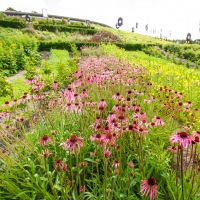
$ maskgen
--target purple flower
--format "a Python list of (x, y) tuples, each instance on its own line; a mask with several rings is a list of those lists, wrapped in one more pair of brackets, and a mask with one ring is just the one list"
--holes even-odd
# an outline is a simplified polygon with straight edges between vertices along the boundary
[(178, 133), (172, 136), (171, 135), (170, 142), (175, 143), (177, 143), (185, 148), (187, 148), (189, 144), (193, 143), (192, 142), (192, 141), (191, 137), (186, 133), (188, 132), (178, 132)]
[(41, 139), (40, 139), (38, 143), (42, 145), (43, 146), (48, 146), (48, 143), (52, 142), (52, 139), (49, 137), (48, 136), (46, 133), (45, 135), (43, 135)]
[(155, 199), (157, 188), (156, 182), (154, 178), (151, 177), (146, 180), (141, 180), (142, 182), (140, 186), (141, 188), (141, 193), (147, 197), (150, 193), (150, 200), (151, 200)]
[(59, 145), (61, 146), (63, 145), (65, 150), (69, 148), (70, 148), (70, 149), (73, 154), (75, 150), (75, 147), (77, 144), (78, 148), (78, 154), (80, 151), (80, 147), (83, 147), (83, 141), (82, 143), (83, 138), (79, 137), (75, 136), (77, 135), (73, 135), (65, 142), (63, 142)]

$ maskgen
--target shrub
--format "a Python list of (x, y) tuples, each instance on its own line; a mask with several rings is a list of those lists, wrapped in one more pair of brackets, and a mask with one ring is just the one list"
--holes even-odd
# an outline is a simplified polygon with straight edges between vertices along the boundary
[(25, 22), (26, 24), (25, 20), (12, 20), (4, 19), (2, 20), (1, 18), (0, 22), (0, 26), (4, 27), (17, 28), (24, 28), (25, 26)]
[(42, 78), (44, 79), (45, 85), (47, 85), (48, 86), (44, 89), (48, 90), (53, 81), (56, 81), (58, 84), (60, 89), (61, 88), (66, 87), (66, 85), (68, 82), (69, 81), (65, 78), (68, 76), (72, 74), (77, 68), (76, 63), (72, 60), (69, 57), (69, 55), (67, 51), (64, 51), (52, 49), (51, 52), (50, 57), (48, 61), (43, 61), (41, 66), (41, 70)]
[(36, 39), (25, 34), (24, 35), (14, 36), (15, 37), (4, 38), (4, 40), (0, 41), (0, 69), (4, 71), (4, 74), (8, 76), (9, 75), (16, 73), (18, 70), (22, 70), (29, 62), (27, 58), (28, 57), (34, 65), (39, 65), (40, 61), (39, 53), (37, 52), (38, 46)]
[(72, 55), (74, 60), (77, 62), (79, 61), (79, 53), (77, 47), (75, 43), (72, 43), (71, 46)]
[[(45, 42), (47, 41), (41, 41), (38, 43), (39, 47), (38, 46), (39, 51), (49, 51), (51, 49), (64, 49), (69, 51), (73, 51), (71, 49), (71, 43), (69, 42), (62, 42), (58, 41), (58, 42), (51, 41)], [(99, 44), (92, 42), (77, 42), (75, 43), (79, 51), (80, 47), (85, 46), (83, 45), (92, 46), (96, 46)]]
[(93, 35), (96, 31), (97, 30), (86, 28), (88, 27), (79, 27), (77, 28), (72, 26), (68, 26), (52, 25), (48, 25), (38, 24), (34, 24), (34, 28), (40, 30), (45, 31), (56, 32), (54, 31), (67, 32), (80, 32), (78, 33)]
[[(38, 42), (39, 48), (38, 46), (39, 51), (49, 51), (51, 49), (64, 49), (69, 51), (73, 51), (71, 49), (71, 43), (67, 42), (59, 41), (40, 41)], [(149, 44), (147, 45), (143, 43), (114, 43), (115, 45), (128, 51), (135, 51), (139, 50), (140, 51), (144, 48), (150, 46), (154, 46), (154, 44)], [(95, 42), (75, 42), (76, 46), (79, 51), (82, 46), (99, 46), (99, 43)]]
[(119, 42), (121, 43), (122, 41), (119, 37), (110, 32), (105, 30), (100, 30), (102, 31), (99, 31), (93, 35), (91, 39), (90, 38), (89, 42)]
[(196, 53), (196, 52), (191, 49), (187, 50), (185, 50), (183, 54), (183, 56), (184, 58), (189, 60), (192, 61), (196, 61), (197, 60), (196, 56), (197, 58)]
[(3, 96), (11, 95), (12, 91), (11, 85), (7, 82), (4, 76), (0, 73), (0, 97), (5, 97)]

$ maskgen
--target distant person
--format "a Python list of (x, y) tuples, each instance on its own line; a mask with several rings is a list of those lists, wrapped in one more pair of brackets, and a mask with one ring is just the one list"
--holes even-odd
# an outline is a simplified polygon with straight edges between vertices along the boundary
[(25, 18), (27, 22), (30, 22), (31, 20), (29, 15), (26, 15)]
[(70, 23), (70, 18), (67, 19), (68, 23), (69, 25)]
[(90, 22), (89, 20), (86, 20), (86, 23), (89, 29), (91, 27)]

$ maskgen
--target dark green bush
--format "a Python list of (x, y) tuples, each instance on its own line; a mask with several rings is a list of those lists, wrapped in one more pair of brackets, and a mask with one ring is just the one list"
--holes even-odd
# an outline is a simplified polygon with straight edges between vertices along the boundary
[(66, 19), (56, 20), (47, 18), (46, 20), (42, 19), (43, 20), (36, 20), (34, 21), (34, 25), (59, 25), (63, 26), (61, 25), (74, 26), (80, 27), (84, 26), (84, 23), (80, 22), (71, 22), (69, 25)]
[(144, 46), (144, 44), (140, 43), (133, 44), (129, 44), (125, 43), (127, 44), (121, 43), (115, 43), (118, 47), (123, 48), (128, 51), (133, 51), (140, 50), (141, 51)]
[(169, 45), (164, 45), (163, 48), (166, 52), (170, 52), (170, 54), (175, 54), (177, 57), (186, 59), (192, 62), (195, 62), (200, 59), (200, 47), (199, 45), (183, 44), (167, 44)]
[(31, 37), (27, 35), (20, 35), (18, 36), (11, 37), (7, 38), (4, 38), (4, 40), (0, 41), (0, 70), (3, 71), (4, 75), (8, 76), (13, 74), (20, 70), (24, 69), (25, 67), (26, 66), (30, 63), (35, 66), (38, 66), (40, 63), (40, 59), (38, 51), (38, 45), (35, 38)]
[(196, 52), (191, 49), (187, 49), (189, 50), (185, 50), (183, 53), (183, 56), (184, 58), (193, 62), (197, 60)]
[(182, 57), (183, 56), (183, 52), (184, 50), (182, 46), (178, 44), (166, 44), (168, 45), (164, 45), (163, 48), (166, 52), (169, 51), (170, 53), (174, 53), (175, 54), (179, 57)]
[[(47, 41), (41, 41), (38, 43), (39, 47), (38, 46), (39, 51), (49, 51), (51, 49), (65, 49), (69, 51), (73, 51), (71, 49), (71, 43), (67, 42), (63, 42), (57, 41), (59, 42)], [(133, 51), (140, 50), (140, 51), (144, 48), (150, 46), (155, 46), (153, 45), (159, 46), (156, 44), (151, 44), (137, 43), (133, 44), (123, 43), (114, 43), (115, 45), (128, 51)], [(76, 42), (75, 44), (77, 47), (79, 51), (81, 46), (99, 46), (100, 44), (101, 43), (91, 42)]]
[(25, 21), (21, 20), (6, 20), (8, 19), (2, 20), (1, 18), (0, 22), (0, 26), (2, 27), (6, 27), (7, 29), (7, 27), (14, 28), (24, 28), (26, 23)]
[(57, 31), (64, 32), (78, 32), (82, 34), (87, 34), (92, 35), (97, 32), (95, 31), (97, 30), (86, 28), (88, 27), (81, 27), (77, 28), (72, 26), (68, 26), (52, 25), (48, 25), (36, 24), (35, 23), (34, 28), (42, 31), (48, 31), (53, 32)]
[(11, 86), (6, 80), (4, 76), (0, 73), (0, 97), (4, 96), (11, 95), (12, 91), (12, 87)]
[[(39, 48), (38, 46), (39, 51), (48, 51), (52, 49), (64, 49), (69, 51), (73, 51), (71, 49), (71, 43), (67, 42), (51, 42), (53, 41), (48, 42), (44, 41), (40, 41), (39, 44)], [(98, 43), (90, 42), (79, 42), (75, 43), (76, 46), (79, 51), (81, 47), (85, 45), (88, 46), (95, 46), (99, 45)]]

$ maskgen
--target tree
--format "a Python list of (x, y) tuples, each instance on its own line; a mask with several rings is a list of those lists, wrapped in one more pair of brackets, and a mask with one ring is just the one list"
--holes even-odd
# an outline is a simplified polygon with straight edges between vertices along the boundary
[(15, 8), (9, 7), (4, 11), (18, 11), (14, 9)]

